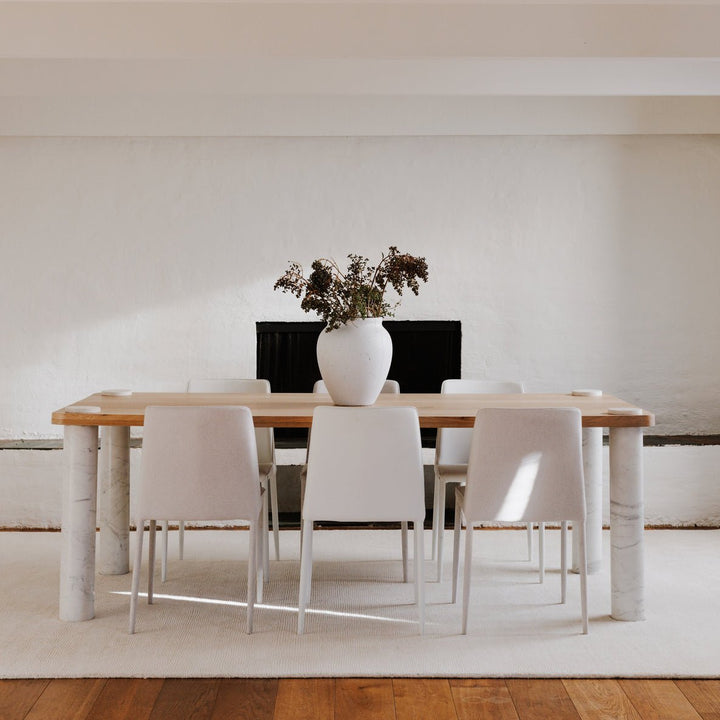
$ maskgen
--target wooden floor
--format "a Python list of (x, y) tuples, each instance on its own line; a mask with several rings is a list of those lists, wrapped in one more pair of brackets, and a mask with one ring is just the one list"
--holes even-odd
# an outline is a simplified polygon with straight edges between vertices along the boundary
[(0, 680), (0, 720), (334, 720), (548, 720), (720, 720), (720, 680), (510, 679), (335, 679), (76, 679)]

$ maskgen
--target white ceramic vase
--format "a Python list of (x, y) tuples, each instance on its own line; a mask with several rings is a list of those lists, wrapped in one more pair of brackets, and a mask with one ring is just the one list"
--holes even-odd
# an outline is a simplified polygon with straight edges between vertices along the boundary
[(317, 359), (322, 378), (333, 401), (336, 405), (357, 406), (372, 405), (379, 395), (388, 374), (392, 357), (392, 342), (389, 334), (382, 324), (382, 318), (369, 318), (355, 320), (329, 332), (323, 331), (318, 338), (317, 347)]

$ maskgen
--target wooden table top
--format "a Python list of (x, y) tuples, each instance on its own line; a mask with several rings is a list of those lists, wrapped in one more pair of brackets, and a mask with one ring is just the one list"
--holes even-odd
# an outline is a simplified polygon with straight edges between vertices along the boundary
[[(52, 413), (52, 424), (87, 426), (143, 426), (145, 407), (152, 405), (242, 405), (250, 408), (256, 427), (311, 427), (313, 410), (316, 406), (333, 404), (328, 395), (307, 393), (236, 394), (232, 393), (139, 393), (117, 397), (94, 394), (73, 404), (100, 407), (100, 413), (75, 413), (65, 407)], [(373, 407), (413, 406), (417, 408), (421, 428), (453, 427), (472, 427), (478, 409), (490, 407), (515, 408), (578, 407), (582, 412), (583, 427), (649, 427), (654, 425), (654, 415), (644, 410), (638, 415), (615, 415), (608, 412), (610, 408), (630, 408), (637, 407), (614, 396), (585, 397), (568, 394), (409, 394), (381, 394)]]

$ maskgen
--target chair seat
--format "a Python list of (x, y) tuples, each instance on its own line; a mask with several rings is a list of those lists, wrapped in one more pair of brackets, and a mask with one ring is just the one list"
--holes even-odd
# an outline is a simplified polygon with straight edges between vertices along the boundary
[[(442, 464), (435, 465), (436, 470), (442, 477), (447, 479), (447, 481), (456, 482), (464, 481), (464, 479), (467, 474), (467, 464), (458, 464), (454, 465)], [(450, 478), (454, 478), (451, 481)]]

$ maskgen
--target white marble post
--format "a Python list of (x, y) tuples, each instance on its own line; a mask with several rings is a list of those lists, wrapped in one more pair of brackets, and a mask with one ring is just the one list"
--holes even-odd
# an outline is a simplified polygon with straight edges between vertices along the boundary
[(62, 518), (62, 552), (61, 556), (59, 618), (66, 621), (79, 621), (93, 619), (94, 612), (95, 545), (98, 453), (98, 428), (94, 426), (75, 426), (69, 425), (64, 427), (64, 476)]
[[(602, 564), (602, 509), (603, 497), (602, 474), (602, 428), (583, 428), (582, 435), (583, 464), (586, 504), (586, 523), (585, 542), (588, 573), (596, 573), (600, 571)], [(576, 573), (580, 572), (580, 540), (579, 533), (573, 530), (572, 571)], [(579, 389), (571, 391), (573, 396), (586, 397), (602, 397), (602, 390), (596, 389)]]
[(100, 474), (98, 508), (99, 529), (98, 568), (100, 573), (115, 575), (129, 573), (129, 449), (130, 427), (108, 426), (102, 428), (102, 440), (99, 470)]
[[(602, 455), (603, 428), (583, 428), (582, 433), (583, 465), (585, 487), (586, 509), (586, 536), (587, 572), (591, 574), (599, 572), (602, 566), (602, 512), (603, 508)], [(579, 534), (573, 529), (572, 544), (572, 571), (576, 573), (580, 572), (580, 541)]]
[(642, 451), (643, 447), (643, 432), (640, 427), (610, 428), (610, 502), (611, 546), (611, 615), (615, 620), (635, 621), (644, 620), (644, 560), (643, 543), (644, 519)]

